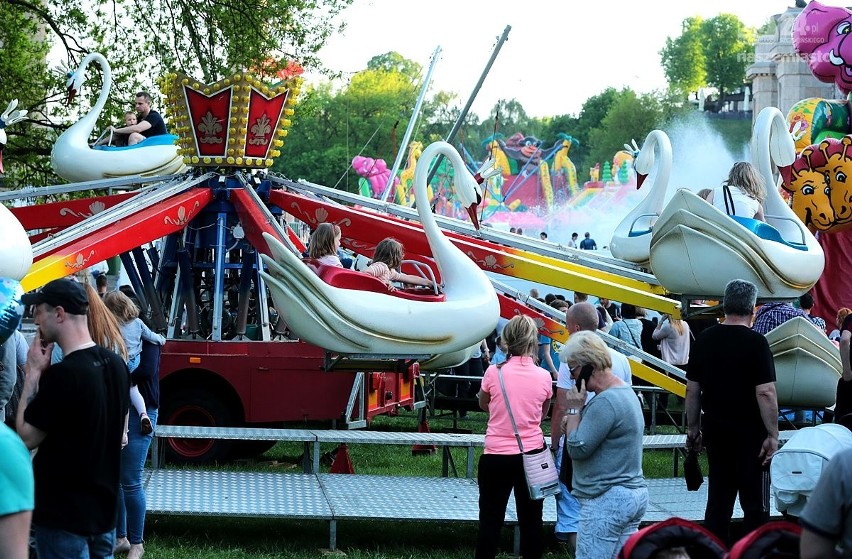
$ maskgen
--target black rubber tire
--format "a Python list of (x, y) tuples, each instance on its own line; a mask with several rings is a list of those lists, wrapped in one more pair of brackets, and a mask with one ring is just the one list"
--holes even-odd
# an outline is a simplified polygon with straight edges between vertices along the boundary
[[(232, 413), (218, 396), (203, 389), (188, 389), (176, 393), (165, 402), (160, 411), (159, 419), (161, 424), (215, 427), (235, 427)], [(186, 439), (168, 438), (165, 442), (166, 459), (170, 462), (200, 464), (226, 460), (230, 457), (234, 446), (234, 441), (218, 439)]]

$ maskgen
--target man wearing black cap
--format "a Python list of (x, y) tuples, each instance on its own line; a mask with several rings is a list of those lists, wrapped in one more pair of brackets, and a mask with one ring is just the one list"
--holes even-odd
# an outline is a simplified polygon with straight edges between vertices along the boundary
[[(18, 410), (16, 426), (19, 434), (29, 449), (39, 448), (33, 463), (36, 489), (33, 523), (35, 529), (37, 553), (40, 559), (76, 557), (111, 557), (113, 553), (119, 479), (119, 461), (129, 405), (129, 373), (123, 360), (113, 352), (94, 343), (87, 326), (88, 299), (84, 287), (77, 282), (61, 279), (47, 283), (40, 292), (26, 294), (22, 298), (23, 305), (35, 305), (34, 319), (37, 330), (27, 356), (25, 383)], [(58, 343), (64, 354), (64, 360), (51, 366), (50, 358), (54, 343)]]

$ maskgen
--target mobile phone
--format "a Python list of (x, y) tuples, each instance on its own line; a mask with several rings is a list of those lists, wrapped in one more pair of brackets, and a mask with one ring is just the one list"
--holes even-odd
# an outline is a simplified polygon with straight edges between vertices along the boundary
[(581, 369), (576, 380), (576, 386), (577, 390), (581, 390), (581, 379), (585, 387), (588, 391), (588, 382), (594, 370), (594, 366), (590, 364), (585, 364)]

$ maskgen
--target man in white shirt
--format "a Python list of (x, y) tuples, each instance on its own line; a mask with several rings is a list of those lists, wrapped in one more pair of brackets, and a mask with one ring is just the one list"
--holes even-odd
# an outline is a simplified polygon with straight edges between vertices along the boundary
[[(556, 400), (551, 418), (551, 443), (556, 453), (556, 468), (561, 470), (562, 452), (562, 439), (561, 420), (566, 411), (567, 391), (574, 387), (574, 382), (566, 364), (560, 355), (560, 363), (558, 371)], [(557, 497), (557, 520), (555, 531), (557, 540), (566, 543), (572, 552), (576, 546), (576, 536), (579, 518), (579, 503), (570, 493), (567, 487), (560, 483), (561, 492)], [(566, 312), (566, 324), (569, 335), (581, 331), (597, 331), (599, 320), (597, 309), (589, 302), (579, 302), (570, 307)], [(613, 374), (632, 386), (632, 377), (629, 361), (626, 356), (608, 347), (611, 356)], [(594, 396), (594, 392), (587, 392), (587, 402)]]

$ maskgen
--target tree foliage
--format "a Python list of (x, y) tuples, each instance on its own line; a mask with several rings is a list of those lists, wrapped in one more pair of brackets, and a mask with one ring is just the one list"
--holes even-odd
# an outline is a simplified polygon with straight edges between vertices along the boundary
[(288, 142), (275, 169), (293, 178), (304, 177), (316, 182), (357, 192), (359, 176), (350, 169), (352, 158), (357, 155), (384, 159), (390, 169), (394, 160), (418, 93), (417, 84), (409, 78), (420, 74), (419, 64), (403, 58), (396, 52), (372, 58), (369, 67), (353, 75), (342, 90), (335, 92), (328, 83), (308, 88), (296, 112)]
[(754, 30), (746, 27), (735, 15), (727, 14), (721, 14), (705, 21), (702, 26), (703, 33), (705, 37), (705, 66), (708, 85), (718, 88), (721, 100), (725, 93), (743, 85), (746, 70), (754, 50), (755, 35)]
[(754, 49), (755, 35), (754, 29), (746, 27), (737, 16), (730, 14), (722, 14), (706, 20), (697, 17), (691, 17), (684, 20), (681, 35), (675, 39), (667, 38), (666, 45), (660, 52), (662, 63), (670, 88), (686, 93), (692, 92), (705, 85), (714, 87), (719, 90), (720, 96), (741, 86), (745, 77), (745, 71)]
[(691, 17), (684, 20), (682, 27), (682, 34), (674, 39), (667, 37), (665, 46), (660, 53), (663, 67), (666, 77), (671, 87), (686, 94), (697, 90), (706, 83), (705, 59), (702, 30), (702, 17)]
[(634, 138), (640, 146), (648, 132), (661, 125), (663, 110), (659, 99), (653, 94), (638, 95), (632, 90), (627, 88), (617, 92), (615, 98), (600, 123), (589, 132), (588, 139), (590, 147), (588, 164), (591, 166), (596, 162), (611, 161), (615, 153), (623, 149), (624, 143), (630, 143)]
[[(305, 68), (318, 68), (316, 53), (332, 33), (338, 30), (335, 16), (353, 0), (156, 0), (85, 0), (81, 2), (47, 2), (43, 0), (0, 0), (0, 30), (4, 56), (0, 64), (0, 84), (15, 83), (15, 88), (5, 87), (0, 95), (3, 106), (13, 97), (19, 98), (22, 107), (30, 111), (29, 127), (22, 123), (9, 131), (13, 138), (7, 151), (14, 154), (15, 165), (8, 165), (7, 186), (21, 186), (32, 180), (41, 184), (54, 181), (47, 157), (53, 138), (76, 117), (54, 103), (63, 97), (66, 71), (74, 71), (86, 53), (97, 51), (106, 55), (110, 62), (113, 83), (109, 102), (98, 124), (99, 128), (118, 121), (124, 111), (132, 107), (133, 93), (142, 88), (154, 93), (155, 109), (159, 104), (157, 79), (168, 71), (181, 70), (209, 84), (233, 72), (248, 69), (272, 76), (289, 61), (296, 60)], [(86, 89), (75, 110), (87, 111), (100, 90), (101, 80), (98, 68), (87, 70)], [(53, 44), (58, 46), (63, 63), (57, 68), (49, 68), (44, 57)]]

